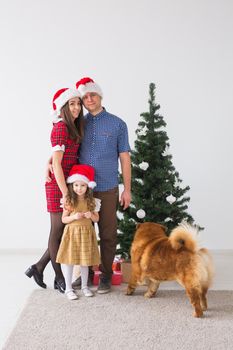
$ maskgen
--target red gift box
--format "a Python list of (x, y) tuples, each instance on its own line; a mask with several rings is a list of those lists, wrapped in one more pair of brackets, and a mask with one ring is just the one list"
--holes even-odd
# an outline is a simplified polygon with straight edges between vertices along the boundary
[[(112, 279), (111, 280), (111, 284), (114, 285), (120, 285), (122, 282), (122, 275), (121, 271), (113, 271)], [(94, 276), (93, 283), (94, 285), (98, 285), (99, 283), (99, 275), (102, 273), (99, 271), (94, 271)]]
[(121, 263), (118, 261), (114, 261), (112, 265), (112, 270), (115, 271), (121, 271)]

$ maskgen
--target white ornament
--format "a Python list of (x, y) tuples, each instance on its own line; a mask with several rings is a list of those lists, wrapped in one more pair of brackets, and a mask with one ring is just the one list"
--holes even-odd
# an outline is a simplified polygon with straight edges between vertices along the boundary
[(147, 169), (149, 166), (150, 165), (146, 162), (143, 162), (139, 164), (139, 168), (143, 170), (147, 170)]
[(166, 222), (172, 221), (172, 218), (168, 217), (163, 221)]
[(144, 185), (144, 183), (143, 179), (137, 178), (135, 180), (142, 185)]
[(171, 204), (175, 202), (176, 200), (176, 199), (172, 194), (166, 197), (167, 202)]
[(143, 209), (139, 209), (136, 213), (137, 217), (141, 219), (145, 217), (146, 214), (144, 210)]

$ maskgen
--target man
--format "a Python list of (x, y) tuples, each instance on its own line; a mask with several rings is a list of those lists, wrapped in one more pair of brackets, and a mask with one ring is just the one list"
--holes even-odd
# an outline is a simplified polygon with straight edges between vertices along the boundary
[(102, 91), (98, 85), (91, 78), (84, 78), (76, 83), (76, 87), (81, 94), (82, 100), (85, 107), (89, 112), (85, 117), (85, 131), (80, 150), (79, 163), (94, 166), (96, 175), (95, 180), (97, 184), (94, 195), (101, 200), (100, 219), (98, 224), (99, 228), (101, 261), (100, 270), (101, 271), (100, 280), (97, 292), (101, 294), (109, 292), (111, 287), (112, 265), (116, 251), (117, 237), (117, 215), (116, 215), (118, 200), (118, 159), (120, 160), (123, 178), (124, 188), (120, 198), (120, 203), (125, 210), (129, 206), (131, 199), (131, 175), (130, 148), (128, 140), (128, 133), (126, 123), (122, 120), (106, 111), (102, 104)]

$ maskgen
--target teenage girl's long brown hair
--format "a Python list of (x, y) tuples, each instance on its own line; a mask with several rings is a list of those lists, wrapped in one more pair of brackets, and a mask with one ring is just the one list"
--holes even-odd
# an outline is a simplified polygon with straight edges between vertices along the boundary
[(81, 143), (81, 141), (84, 135), (84, 125), (83, 110), (82, 101), (81, 104), (81, 109), (78, 118), (76, 118), (74, 122), (69, 108), (69, 103), (67, 102), (61, 109), (61, 116), (67, 127), (69, 135), (71, 139), (76, 141), (77, 143)]
[[(74, 192), (73, 188), (73, 184), (68, 184), (68, 192), (66, 196), (66, 202), (65, 206), (71, 210), (71, 211), (75, 211), (75, 210), (77, 207), (79, 202), (78, 195)], [(88, 211), (89, 211), (93, 212), (95, 208), (95, 200), (93, 196), (93, 190), (88, 187), (87, 186), (87, 190), (84, 196), (84, 197), (87, 201), (87, 205)]]

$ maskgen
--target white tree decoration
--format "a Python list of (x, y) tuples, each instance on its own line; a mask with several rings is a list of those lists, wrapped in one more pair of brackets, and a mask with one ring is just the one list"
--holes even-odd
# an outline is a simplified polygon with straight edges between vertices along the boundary
[(148, 169), (149, 165), (147, 162), (142, 162), (139, 164), (139, 168), (146, 171)]
[(176, 200), (176, 199), (172, 194), (168, 196), (167, 195), (166, 199), (168, 203), (173, 204)]
[(139, 209), (136, 213), (137, 217), (141, 219), (145, 217), (146, 214), (144, 210), (143, 209)]

